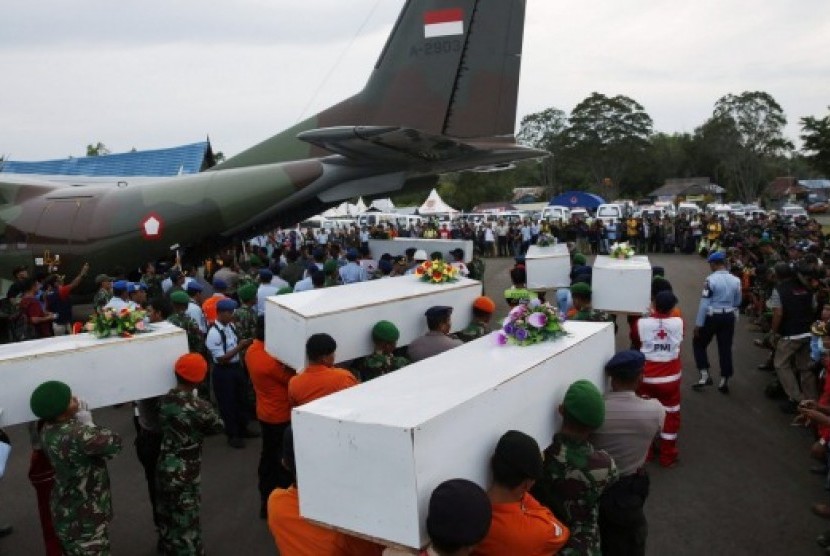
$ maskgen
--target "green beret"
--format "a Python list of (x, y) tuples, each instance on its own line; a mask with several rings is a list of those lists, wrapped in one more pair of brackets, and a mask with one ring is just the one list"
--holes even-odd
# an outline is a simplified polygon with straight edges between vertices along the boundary
[(190, 298), (186, 292), (179, 290), (174, 292), (170, 296), (170, 300), (172, 303), (179, 304), (188, 305), (190, 301)]
[(571, 286), (570, 290), (571, 290), (572, 295), (578, 295), (586, 297), (590, 297), (592, 293), (591, 286), (583, 282), (577, 282)]
[(249, 262), (251, 266), (262, 266), (262, 261), (260, 257), (256, 255), (251, 255), (249, 258)]
[(580, 253), (575, 253), (572, 258), (572, 261), (574, 265), (586, 265), (587, 261), (586, 257), (582, 254)]
[(293, 289), (291, 287), (285, 286), (287, 287), (283, 287), (278, 290), (276, 295), (283, 295), (293, 293)]
[(48, 381), (39, 385), (32, 394), (30, 400), (30, 407), (32, 411), (38, 418), (50, 420), (57, 417), (66, 411), (69, 406), (71, 399), (71, 391), (68, 385), (59, 381)]
[(238, 296), (241, 301), (244, 302), (250, 301), (256, 298), (257, 294), (257, 286), (253, 284), (248, 284), (238, 289)]
[(579, 380), (570, 385), (566, 393), (563, 404), (565, 413), (575, 421), (587, 427), (594, 429), (598, 428), (603, 424), (605, 416), (605, 403), (601, 394), (595, 385), (587, 380)]
[(326, 261), (323, 266), (323, 271), (326, 273), (335, 272), (338, 268), (338, 264), (336, 260), (331, 259), (327, 261)]
[(376, 323), (372, 330), (372, 335), (373, 339), (380, 341), (393, 343), (398, 341), (400, 334), (399, 330), (392, 322), (383, 320)]

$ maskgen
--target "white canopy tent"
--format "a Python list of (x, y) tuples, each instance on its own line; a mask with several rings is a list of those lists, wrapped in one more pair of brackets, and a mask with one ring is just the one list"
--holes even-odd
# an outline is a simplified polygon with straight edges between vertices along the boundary
[(430, 216), (431, 215), (456, 214), (460, 212), (446, 204), (438, 194), (436, 189), (432, 189), (432, 190), (425, 202), (421, 206), (418, 211), (420, 215)]

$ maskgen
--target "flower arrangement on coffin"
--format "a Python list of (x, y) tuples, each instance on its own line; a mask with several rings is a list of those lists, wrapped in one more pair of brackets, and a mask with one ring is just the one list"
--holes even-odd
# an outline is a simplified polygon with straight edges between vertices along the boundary
[(542, 303), (537, 299), (533, 299), (527, 305), (521, 304), (512, 309), (509, 314), (504, 320), (502, 330), (496, 334), (496, 340), (499, 345), (505, 345), (509, 344), (525, 346), (548, 340), (553, 340), (562, 336), (566, 335), (563, 325), (564, 318), (558, 313), (557, 309), (546, 303)]
[(118, 336), (127, 338), (131, 337), (136, 333), (148, 331), (148, 328), (144, 320), (146, 316), (146, 310), (124, 308), (118, 311), (111, 309), (105, 309), (101, 313), (92, 315), (86, 325), (85, 330), (93, 334), (100, 339), (112, 336)]
[(541, 234), (537, 240), (536, 245), (540, 247), (550, 247), (556, 245), (556, 241), (555, 237), (545, 234)]
[(415, 274), (421, 281), (436, 284), (458, 281), (458, 270), (453, 266), (445, 261), (437, 260), (432, 261), (426, 261), (420, 265), (415, 270)]
[(610, 257), (617, 259), (629, 259), (635, 255), (634, 249), (630, 246), (628, 242), (621, 242), (612, 244), (610, 250)]

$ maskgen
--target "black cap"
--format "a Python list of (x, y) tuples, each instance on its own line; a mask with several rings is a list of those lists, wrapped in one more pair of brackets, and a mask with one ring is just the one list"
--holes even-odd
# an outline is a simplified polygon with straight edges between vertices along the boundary
[(463, 258), (464, 256), (464, 252), (461, 248), (457, 248), (448, 252), (450, 254), (457, 258)]
[(449, 306), (432, 306), (425, 312), (425, 316), (430, 319), (447, 318), (452, 314), (453, 308)]
[(543, 460), (538, 443), (530, 436), (520, 431), (510, 430), (501, 437), (495, 449), (494, 458), (499, 460), (510, 468), (520, 472), (529, 479), (537, 480), (541, 478), (543, 471)]
[(475, 483), (464, 479), (454, 479), (442, 483), (434, 489), (430, 498), (426, 523), (427, 531), (434, 544), (464, 547), (476, 545), (486, 537), (490, 527), (492, 516), (491, 503), (485, 491)]

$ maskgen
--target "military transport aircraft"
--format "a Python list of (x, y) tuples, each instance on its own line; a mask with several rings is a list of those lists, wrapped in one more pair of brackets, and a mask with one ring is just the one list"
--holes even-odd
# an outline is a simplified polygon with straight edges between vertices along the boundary
[(143, 262), (169, 257), (171, 248), (181, 247), (193, 260), (222, 246), (277, 226), (290, 226), (329, 207), (358, 196), (373, 197), (417, 185), (433, 185), (440, 173), (499, 165), (548, 154), (515, 145), (514, 133), (526, 0), (407, 0), (363, 91), (200, 174), (152, 180), (113, 179), (111, 184), (76, 181), (68, 184), (0, 173), (0, 276), (8, 278), (13, 266), (40, 263), (46, 252), (61, 259), (60, 270), (72, 275), (85, 260), (101, 272), (118, 265), (131, 270)]

